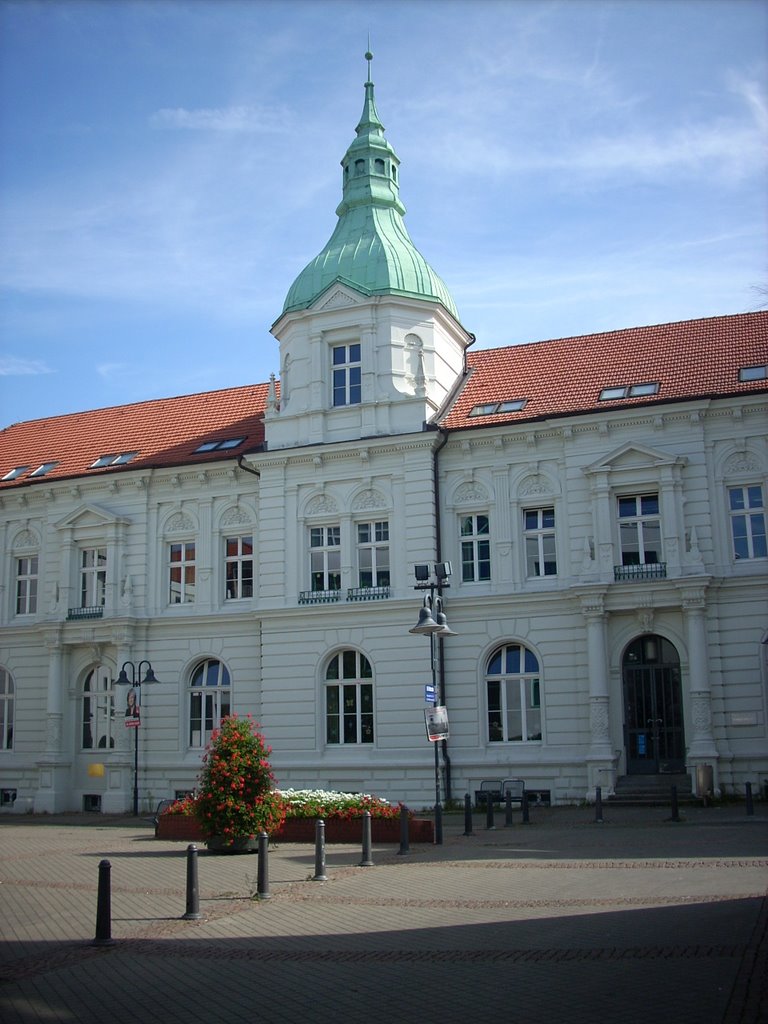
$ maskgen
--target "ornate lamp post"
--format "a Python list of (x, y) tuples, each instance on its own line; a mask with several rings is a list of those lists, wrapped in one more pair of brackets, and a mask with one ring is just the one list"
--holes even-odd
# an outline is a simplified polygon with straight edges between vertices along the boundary
[[(435, 592), (450, 586), (447, 580), (452, 573), (451, 562), (443, 562), (434, 564), (434, 576), (427, 565), (419, 565), (415, 567), (416, 584), (414, 590), (429, 590), (429, 594), (424, 596), (417, 624), (408, 631), (413, 634), (429, 636), (430, 645), (430, 661), (431, 667), (433, 716), (437, 717), (435, 709), (444, 707), (444, 694), (438, 686), (437, 663), (438, 645), (435, 638), (458, 635), (449, 628), (443, 608), (443, 597)], [(435, 803), (435, 844), (442, 844), (443, 838), (438, 744), (440, 739), (447, 739), (447, 719), (444, 733), (439, 737), (430, 735), (434, 745)]]
[[(139, 809), (138, 766), (138, 754), (139, 748), (138, 737), (141, 724), (141, 685), (158, 682), (149, 661), (144, 660), (139, 662), (137, 667), (132, 661), (127, 661), (123, 664), (115, 685), (126, 685), (130, 688), (127, 693), (125, 717), (125, 726), (134, 730), (134, 770), (133, 793), (133, 815), (138, 817)], [(144, 680), (140, 679), (143, 666), (146, 666)], [(125, 670), (130, 669), (130, 676)]]

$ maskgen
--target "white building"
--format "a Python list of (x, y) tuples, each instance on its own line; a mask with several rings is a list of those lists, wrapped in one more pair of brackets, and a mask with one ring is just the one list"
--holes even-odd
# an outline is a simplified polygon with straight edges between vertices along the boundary
[[(445, 285), (410, 242), (399, 197), (399, 161), (383, 134), (369, 81), (358, 131), (343, 160), (343, 196), (333, 237), (294, 282), (272, 330), (280, 345), (281, 380), (268, 383), (15, 424), (0, 435), (0, 802), (7, 811), (129, 810), (137, 777), (140, 808), (193, 787), (210, 732), (229, 711), (255, 716), (271, 745), (278, 784), (373, 792), (418, 808), (435, 801), (435, 762), (424, 724), (425, 686), (435, 677), (438, 698), (448, 709), (451, 737), (438, 749), (441, 798), (461, 799), (484, 779), (518, 777), (556, 802), (583, 800), (633, 775), (695, 776), (697, 765), (712, 765), (716, 789), (735, 794), (767, 778), (768, 578), (764, 504), (768, 479), (768, 313), (756, 313), (476, 351)], [(427, 595), (441, 598), (453, 635), (432, 640), (409, 632)], [(142, 686), (140, 728), (125, 728), (128, 687), (116, 679), (143, 680), (148, 662), (158, 681)], [(448, 588), (416, 590), (415, 566), (453, 566)]]

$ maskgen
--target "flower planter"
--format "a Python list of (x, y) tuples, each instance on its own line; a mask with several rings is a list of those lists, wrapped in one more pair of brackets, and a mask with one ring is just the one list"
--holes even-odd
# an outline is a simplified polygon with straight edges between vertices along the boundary
[[(205, 842), (201, 827), (194, 817), (182, 815), (161, 815), (155, 829), (155, 837), (159, 839), (192, 842)], [(330, 818), (325, 823), (325, 838), (327, 843), (362, 843), (362, 817), (349, 820)], [(274, 841), (293, 842), (315, 842), (315, 819), (292, 818), (286, 820), (280, 830), (271, 836)], [(371, 827), (372, 841), (379, 843), (400, 843), (400, 819), (372, 818)], [(432, 843), (434, 839), (434, 826), (430, 819), (410, 818), (409, 823), (409, 843)]]
[(204, 838), (201, 827), (195, 818), (188, 815), (160, 815), (155, 828), (155, 837), (159, 839), (193, 842), (203, 842)]

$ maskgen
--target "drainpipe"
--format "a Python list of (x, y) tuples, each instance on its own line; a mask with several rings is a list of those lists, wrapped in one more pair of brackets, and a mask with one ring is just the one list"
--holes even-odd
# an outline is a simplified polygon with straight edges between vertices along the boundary
[(260, 471), (257, 470), (245, 464), (244, 460), (244, 456), (242, 454), (237, 457), (237, 464), (239, 468), (256, 476), (260, 478)]
[[(441, 441), (433, 452), (433, 483), (436, 544), (436, 558), (438, 562), (442, 561), (442, 544), (440, 508), (439, 453), (448, 441), (448, 432), (438, 427), (438, 432), (441, 436)], [(452, 801), (451, 763), (447, 748), (447, 740), (443, 738), (440, 742), (444, 771), (446, 802)], [(442, 639), (438, 645), (439, 651), (439, 696), (440, 704), (445, 705), (445, 659)]]

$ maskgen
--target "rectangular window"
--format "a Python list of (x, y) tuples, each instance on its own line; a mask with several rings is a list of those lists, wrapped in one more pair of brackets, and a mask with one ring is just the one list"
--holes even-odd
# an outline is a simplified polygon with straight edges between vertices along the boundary
[(36, 614), (37, 609), (38, 569), (38, 557), (36, 555), (17, 558), (16, 593), (16, 615), (22, 615)]
[(621, 496), (618, 500), (619, 541), (621, 553), (621, 565), (632, 565), (655, 564), (661, 562), (661, 531), (659, 513), (659, 502), (657, 493), (643, 495)]
[(527, 509), (523, 511), (527, 573), (527, 577), (539, 577), (557, 574), (555, 531), (555, 512), (553, 507), (537, 509)]
[(226, 600), (235, 600), (253, 597), (253, 540), (252, 535), (225, 539), (225, 556)]
[(195, 542), (184, 542), (182, 543), (173, 543), (169, 545), (169, 604), (193, 603), (195, 599)]
[(489, 516), (481, 514), (461, 517), (460, 522), (462, 577), (463, 582), (487, 581), (491, 579)]
[(335, 407), (357, 404), (361, 403), (361, 347), (359, 342), (347, 345), (340, 345), (332, 347), (332, 371), (333, 405)]
[(107, 548), (93, 548), (81, 550), (80, 577), (80, 607), (86, 608), (101, 607), (105, 606), (106, 585)]
[(311, 588), (312, 592), (327, 591), (337, 591), (341, 589), (341, 567), (340, 528), (337, 524), (333, 526), (315, 527), (310, 528), (310, 568)]
[(346, 683), (338, 685), (330, 685), (326, 687), (326, 740), (328, 744), (347, 744), (372, 743), (374, 734), (373, 685), (368, 683)]
[(358, 586), (362, 588), (388, 587), (390, 582), (389, 525), (387, 521), (357, 523), (358, 549)]
[(729, 489), (729, 506), (734, 558), (738, 560), (764, 558), (768, 557), (768, 550), (766, 540), (766, 524), (763, 493), (761, 485), (749, 485)]

